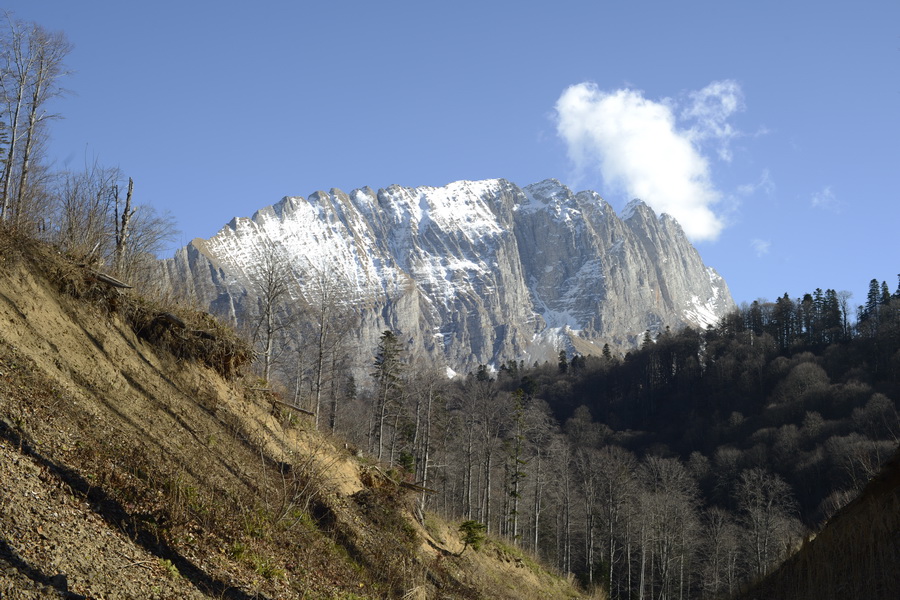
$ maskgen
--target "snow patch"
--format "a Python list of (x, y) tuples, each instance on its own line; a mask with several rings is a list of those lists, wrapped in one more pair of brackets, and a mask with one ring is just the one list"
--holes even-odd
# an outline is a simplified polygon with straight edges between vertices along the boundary
[(682, 311), (683, 317), (688, 322), (698, 325), (704, 328), (711, 325), (715, 325), (719, 319), (715, 309), (715, 303), (711, 302), (703, 302), (697, 295), (692, 296), (688, 307)]
[(639, 208), (643, 207), (647, 207), (646, 203), (639, 199), (633, 199), (628, 203), (622, 211), (620, 215), (620, 220), (627, 220), (633, 217)]
[(551, 214), (555, 221), (569, 225), (581, 225), (582, 221), (581, 212), (578, 206), (577, 197), (564, 185), (554, 179), (549, 179), (539, 183), (526, 186), (523, 190), (526, 200), (514, 209), (524, 213), (536, 212), (542, 210)]

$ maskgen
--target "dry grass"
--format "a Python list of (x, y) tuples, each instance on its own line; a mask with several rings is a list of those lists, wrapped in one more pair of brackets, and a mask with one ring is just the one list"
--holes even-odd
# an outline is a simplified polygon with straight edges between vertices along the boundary
[[(12, 239), (0, 232), (0, 421), (5, 447), (17, 447), (25, 460), (38, 463), (49, 484), (83, 500), (107, 529), (126, 535), (138, 552), (156, 557), (148, 567), (165, 576), (174, 598), (201, 593), (218, 598), (510, 598), (523, 597), (483, 582), (502, 582), (525, 572), (495, 553), (469, 553), (460, 559), (426, 549), (429, 535), (414, 521), (409, 492), (314, 432), (303, 419), (286, 419), (270, 395), (239, 373), (250, 352), (241, 340), (203, 313), (119, 291), (97, 280), (90, 268), (73, 263), (41, 243)], [(105, 570), (103, 578), (72, 570), (71, 581), (109, 581), (109, 591), (141, 598), (136, 588), (128, 593), (129, 580), (120, 565)], [(94, 556), (90, 568), (102, 570), (107, 561), (101, 540), (78, 539), (78, 552)], [(531, 597), (571, 597), (576, 593), (559, 581)], [(44, 532), (69, 530), (71, 522), (47, 523)]]
[(0, 233), (0, 268), (9, 269), (23, 265), (32, 272), (46, 275), (51, 283), (61, 292), (73, 298), (89, 302), (99, 309), (109, 314), (118, 314), (138, 336), (179, 359), (195, 361), (212, 368), (225, 377), (237, 376), (253, 359), (252, 345), (232, 329), (205, 312), (188, 306), (181, 300), (144, 290), (140, 294), (130, 290), (118, 288), (103, 280), (101, 270), (79, 262), (58, 252), (48, 244), (34, 240), (4, 228)]

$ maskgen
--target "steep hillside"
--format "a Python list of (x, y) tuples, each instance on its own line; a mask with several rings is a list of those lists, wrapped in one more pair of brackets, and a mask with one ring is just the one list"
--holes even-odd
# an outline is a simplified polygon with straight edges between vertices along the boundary
[(579, 592), (514, 549), (497, 542), (464, 552), (455, 526), (432, 516), (416, 518), (410, 489), (399, 472), (386, 471), (342, 445), (308, 431), (305, 419), (238, 371), (249, 355), (245, 346), (201, 312), (165, 308), (118, 291), (86, 267), (74, 265), (45, 246), (0, 234), (0, 598), (579, 598)]
[(832, 517), (818, 535), (809, 541), (776, 571), (745, 593), (738, 596), (739, 600), (840, 600), (856, 598), (893, 600), (900, 597), (900, 574), (896, 571), (900, 561), (900, 452), (883, 467), (880, 474), (869, 483), (860, 495)]
[(458, 371), (473, 371), (480, 364), (553, 359), (562, 347), (599, 355), (604, 343), (631, 350), (646, 330), (711, 325), (734, 306), (725, 281), (711, 268), (706, 267), (678, 224), (668, 215), (657, 216), (644, 203), (634, 202), (620, 215), (594, 191), (574, 192), (553, 179), (521, 188), (505, 180), (457, 181), (444, 187), (360, 189), (347, 194), (339, 190), (289, 198), (258, 211), (252, 218), (236, 218), (209, 240), (196, 239), (163, 264), (163, 276), (172, 287), (192, 296), (213, 312), (240, 321), (257, 320), (273, 264), (281, 265), (277, 276), (288, 287), (281, 316), (305, 305), (321, 305), (321, 290), (328, 287), (353, 312), (358, 324), (350, 330), (355, 345), (368, 357), (385, 328), (399, 332), (410, 348)]

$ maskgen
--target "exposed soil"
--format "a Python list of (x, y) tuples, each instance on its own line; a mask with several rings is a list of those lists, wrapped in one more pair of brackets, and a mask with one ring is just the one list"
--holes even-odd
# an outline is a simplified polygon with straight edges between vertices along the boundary
[(279, 403), (252, 378), (237, 375), (244, 347), (201, 313), (179, 313), (187, 327), (172, 329), (151, 302), (124, 296), (96, 281), (90, 270), (70, 263), (45, 246), (11, 238), (0, 230), (0, 598), (230, 598), (567, 598), (581, 595), (574, 588), (517, 551), (496, 543), (462, 554), (455, 527), (431, 516), (427, 530), (413, 517), (411, 493), (372, 461), (351, 455), (340, 442), (313, 433), (308, 422)]

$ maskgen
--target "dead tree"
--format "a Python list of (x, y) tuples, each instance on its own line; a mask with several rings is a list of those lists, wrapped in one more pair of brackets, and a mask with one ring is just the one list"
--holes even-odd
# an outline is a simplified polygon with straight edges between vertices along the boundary
[(115, 219), (115, 246), (114, 265), (117, 272), (121, 271), (123, 267), (126, 248), (131, 231), (130, 229), (131, 221), (136, 209), (132, 208), (133, 180), (129, 176), (127, 192), (124, 204), (120, 212), (120, 197), (118, 185), (115, 186), (114, 191)]

